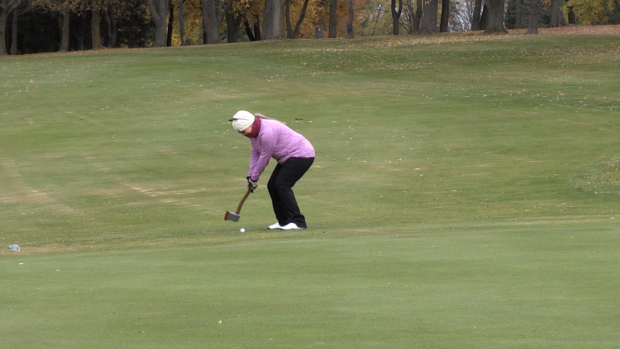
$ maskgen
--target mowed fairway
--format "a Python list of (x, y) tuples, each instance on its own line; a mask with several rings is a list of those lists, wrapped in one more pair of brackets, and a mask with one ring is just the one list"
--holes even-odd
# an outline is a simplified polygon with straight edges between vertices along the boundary
[[(467, 34), (270, 42), (161, 49), (99, 51), (0, 58), (0, 328), (2, 347), (21, 348), (620, 348), (620, 252), (620, 27), (609, 26), (603, 35), (484, 36)], [(240, 108), (279, 119), (306, 136), (316, 146), (316, 163), (294, 189), (310, 229), (296, 232), (267, 231), (266, 226), (275, 222), (265, 184), (274, 165), (273, 160), (244, 206), (239, 223), (223, 221), (225, 210), (234, 210), (244, 193), (250, 142), (235, 132), (227, 120)], [(20, 244), (22, 252), (8, 252), (9, 244)]]

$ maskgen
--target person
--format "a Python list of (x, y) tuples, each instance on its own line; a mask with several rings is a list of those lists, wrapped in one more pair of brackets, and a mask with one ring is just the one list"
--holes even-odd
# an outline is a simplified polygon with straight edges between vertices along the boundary
[(315, 151), (311, 143), (303, 136), (290, 128), (280, 121), (266, 117), (260, 114), (254, 114), (243, 110), (237, 112), (230, 120), (234, 129), (250, 139), (252, 148), (248, 174), (247, 172), (248, 189), (253, 192), (257, 188), (259, 179), (272, 157), (278, 162), (267, 184), (277, 222), (267, 227), (271, 229), (292, 230), (308, 228), (305, 217), (300, 210), (292, 188), (313, 164), (315, 157)]

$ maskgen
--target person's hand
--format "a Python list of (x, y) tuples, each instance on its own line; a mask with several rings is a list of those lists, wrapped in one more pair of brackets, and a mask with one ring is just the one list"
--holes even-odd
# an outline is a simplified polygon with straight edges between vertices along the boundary
[(252, 192), (256, 189), (258, 185), (258, 181), (254, 181), (249, 177), (247, 177), (248, 185), (248, 189)]

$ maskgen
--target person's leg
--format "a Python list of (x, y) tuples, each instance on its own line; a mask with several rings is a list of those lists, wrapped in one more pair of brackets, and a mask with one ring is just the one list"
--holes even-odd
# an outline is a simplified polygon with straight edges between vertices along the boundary
[[(294, 223), (300, 228), (306, 228), (307, 226), (304, 215), (302, 215), (299, 208), (294, 194), (292, 188), (296, 183), (307, 171), (313, 163), (314, 158), (290, 158), (285, 163), (277, 166), (281, 166), (276, 176), (272, 176), (270, 180), (273, 191), (277, 194), (279, 207), (286, 218), (284, 222), (279, 223)], [(274, 212), (275, 210), (275, 201), (274, 203)]]
[(270, 178), (268, 182), (267, 186), (272, 202), (273, 208), (276, 218), (281, 226), (288, 224), (287, 217), (285, 212), (282, 206), (280, 198), (275, 185), (276, 179), (278, 178), (282, 165), (278, 164), (274, 169)]

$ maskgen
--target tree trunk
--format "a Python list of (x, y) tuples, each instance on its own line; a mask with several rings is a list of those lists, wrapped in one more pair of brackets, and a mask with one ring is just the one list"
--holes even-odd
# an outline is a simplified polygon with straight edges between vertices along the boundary
[(203, 24), (206, 34), (206, 39), (205, 44), (216, 44), (220, 43), (220, 39), (219, 30), (220, 24), (217, 20), (217, 15), (216, 0), (201, 0), (202, 6), (203, 20)]
[(118, 33), (117, 20), (114, 16), (114, 11), (113, 6), (110, 2), (106, 11), (104, 11), (106, 21), (107, 25), (108, 38), (107, 47), (112, 48), (116, 46), (117, 36)]
[(338, 0), (330, 0), (329, 22), (329, 25), (328, 38), (336, 38), (337, 36), (337, 12)]
[(168, 24), (167, 35), (166, 46), (171, 48), (172, 44), (173, 25), (174, 21), (174, 5), (171, 1), (169, 4), (169, 15)]
[(540, 8), (540, 0), (530, 0), (530, 12), (528, 29), (527, 34), (537, 34), (538, 32), (538, 23)]
[(565, 26), (566, 23), (562, 9), (564, 5), (564, 0), (551, 0), (550, 13), (550, 27), (556, 27)]
[(346, 24), (347, 34), (347, 38), (349, 39), (353, 39), (354, 37), (353, 23), (354, 19), (354, 15), (353, 0), (348, 0), (348, 19)]
[(284, 0), (285, 13), (286, 31), (286, 35), (287, 39), (294, 39), (293, 33), (293, 29), (291, 24), (290, 15), (290, 6), (291, 0)]
[(391, 0), (391, 12), (393, 23), (393, 35), (399, 35), (399, 22), (402, 11), (402, 0), (398, 0), (398, 11), (396, 8), (396, 0)]
[(91, 24), (92, 46), (92, 50), (98, 50), (102, 48), (101, 35), (101, 24), (100, 26), (101, 19), (100, 15), (100, 11), (97, 7), (97, 9), (91, 9), (92, 18), (91, 16)]
[[(7, 55), (6, 46), (6, 29), (8, 18), (8, 12), (4, 10), (0, 12), (0, 56), (4, 56)], [(3, 9), (6, 8), (6, 0), (1, 0), (0, 4)]]
[(521, 0), (515, 0), (515, 29), (521, 28), (522, 14), (521, 9), (522, 5)]
[(437, 28), (437, 18), (438, 4), (438, 0), (431, 0), (427, 1), (425, 0), (423, 5), (421, 22), (418, 34), (430, 34), (436, 32)]
[(448, 32), (449, 12), (449, 5), (450, 1), (448, 0), (442, 0), (441, 20), (440, 25), (440, 32)]
[(486, 30), (488, 25), (489, 19), (489, 10), (487, 5), (485, 4), (484, 3), (482, 12), (479, 23), (479, 29), (482, 30)]
[(69, 50), (70, 28), (70, 14), (71, 14), (69, 6), (65, 4), (62, 15), (62, 20), (61, 29), (62, 33), (61, 44), (59, 51), (62, 52), (66, 52)]
[(407, 21), (407, 32), (408, 34), (412, 34), (414, 33), (413, 29), (414, 25), (414, 15), (415, 13), (412, 0), (406, 0), (405, 5), (407, 9), (408, 10), (406, 19)]
[(179, 18), (179, 26), (181, 41), (181, 46), (183, 46), (187, 45), (187, 40), (185, 28), (184, 23), (184, 7), (183, 0), (178, 0), (178, 4), (179, 12), (178, 16)]
[(568, 6), (568, 21), (569, 25), (576, 25), (576, 16), (573, 9), (573, 6)]
[(227, 38), (228, 43), (233, 43), (238, 42), (239, 31), (241, 22), (243, 18), (242, 13), (235, 17), (234, 11), (228, 11), (226, 14), (227, 32), (228, 40)]
[(503, 24), (504, 16), (504, 0), (485, 0), (486, 4), (488, 7), (488, 23), (485, 30), (485, 34), (508, 33)]
[(305, 17), (307, 10), (309, 0), (305, 0), (301, 10), (300, 15), (296, 23), (295, 28), (292, 27), (290, 17), (290, 0), (285, 0), (285, 13), (287, 32), (287, 39), (295, 39), (299, 35), (300, 27)]
[(282, 38), (281, 26), (282, 8), (283, 4), (281, 0), (265, 0), (265, 8), (263, 14), (263, 26), (262, 35), (263, 39), (268, 40), (276, 40)]
[(255, 41), (257, 40), (254, 34), (253, 33), (249, 23), (247, 19), (244, 19), (243, 22), (246, 33), (250, 41)]
[(18, 34), (17, 36), (18, 26), (18, 11), (14, 11), (13, 13), (12, 20), (11, 42), (10, 53), (12, 55), (17, 55), (17, 42)]
[(151, 16), (155, 25), (155, 37), (153, 47), (164, 47), (166, 44), (166, 24), (168, 5), (169, 0), (146, 0), (149, 6)]
[(614, 9), (614, 14), (613, 16), (614, 20), (614, 24), (618, 25), (619, 23), (620, 25), (620, 0), (616, 0), (616, 5)]
[(482, 0), (475, 0), (474, 9), (471, 25), (471, 29), (472, 31), (476, 31), (481, 30), (480, 26), (482, 9)]
[(416, 0), (416, 10), (413, 21), (413, 26), (412, 33), (418, 33), (420, 28), (421, 21), (422, 15), (423, 0)]
[(306, 15), (309, 2), (309, 0), (304, 0), (304, 4), (301, 11), (300, 16), (295, 26), (293, 34), (294, 38), (296, 38), (299, 34), (301, 25)]

